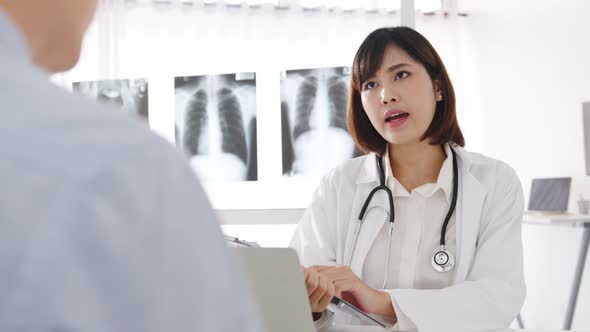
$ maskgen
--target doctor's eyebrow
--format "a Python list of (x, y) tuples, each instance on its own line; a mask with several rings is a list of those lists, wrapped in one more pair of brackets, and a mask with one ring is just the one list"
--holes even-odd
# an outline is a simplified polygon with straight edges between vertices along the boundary
[[(387, 68), (386, 71), (388, 73), (394, 72), (400, 68), (404, 67), (408, 67), (412, 66), (408, 63), (398, 63), (400, 64), (393, 65)], [(372, 76), (366, 79), (361, 83), (361, 87), (362, 87), (368, 82), (372, 80), (374, 80), (378, 73), (379, 72), (375, 72)]]
[(395, 71), (401, 67), (410, 66), (410, 64), (406, 63), (401, 63), (394, 65), (387, 68), (387, 72), (391, 72)]

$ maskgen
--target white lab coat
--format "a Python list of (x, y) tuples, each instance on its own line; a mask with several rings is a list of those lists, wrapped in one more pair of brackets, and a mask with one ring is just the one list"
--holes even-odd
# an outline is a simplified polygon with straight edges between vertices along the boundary
[[(396, 289), (387, 290), (391, 296), (396, 310), (408, 319), (422, 332), (435, 332), (486, 331), (506, 328), (520, 311), (526, 292), (524, 279), (521, 228), (523, 209), (523, 196), (521, 184), (514, 170), (504, 163), (463, 149), (453, 144), (457, 156), (459, 171), (459, 192), (455, 215), (457, 247), (454, 283), (448, 288), (434, 290)], [(351, 253), (359, 212), (369, 192), (379, 184), (375, 155), (369, 154), (344, 163), (323, 178), (308, 208), (301, 219), (294, 236), (291, 245), (299, 254), (303, 266), (320, 265), (346, 265)], [(383, 191), (378, 191), (372, 200), (360, 231), (351, 264), (352, 271), (362, 280), (363, 264), (373, 242), (388, 219), (387, 194)]]

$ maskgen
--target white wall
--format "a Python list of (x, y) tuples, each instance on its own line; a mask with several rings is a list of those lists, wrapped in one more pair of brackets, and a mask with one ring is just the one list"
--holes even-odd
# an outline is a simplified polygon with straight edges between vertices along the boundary
[[(287, 69), (349, 65), (356, 49), (368, 32), (383, 25), (395, 25), (400, 21), (398, 16), (307, 14), (267, 10), (247, 13), (229, 13), (216, 10), (132, 8), (118, 11), (119, 22), (109, 32), (95, 27), (86, 47), (82, 63), (73, 71), (59, 80), (64, 83), (77, 80), (109, 78), (148, 77), (150, 81), (150, 107), (152, 128), (166, 138), (173, 139), (173, 76), (252, 71), (257, 71), (259, 128), (272, 128), (259, 134), (259, 184), (207, 186), (223, 223), (225, 232), (267, 246), (286, 246), (314, 182), (298, 185), (280, 183), (280, 147), (276, 141), (279, 136), (279, 71)], [(582, 0), (496, 0), (480, 1), (469, 17), (456, 20), (417, 17), (417, 29), (428, 37), (446, 62), (458, 95), (458, 116), (467, 141), (467, 148), (509, 162), (521, 176), (527, 197), (531, 177), (576, 176), (576, 191), (589, 191), (590, 187), (585, 177), (581, 120), (581, 102), (590, 99), (590, 46), (585, 43), (590, 26), (590, 2)], [(525, 225), (524, 232), (526, 274), (529, 291), (523, 314), (526, 326), (547, 329), (561, 328), (581, 234), (580, 229)], [(587, 268), (574, 326), (577, 330), (590, 328), (590, 301), (590, 268)], [(98, 45), (108, 33), (120, 36), (116, 44), (110, 43), (110, 53), (118, 55), (117, 63), (105, 63), (97, 54)], [(255, 202), (244, 200), (244, 193), (257, 198)], [(268, 210), (270, 204), (287, 210)], [(239, 210), (252, 207), (264, 209), (251, 211)]]
[[(588, 197), (588, 178), (584, 177), (585, 166), (583, 150), (581, 103), (590, 100), (590, 46), (587, 41), (590, 28), (590, 2), (582, 0), (497, 0), (478, 2), (478, 7), (464, 26), (470, 31), (462, 34), (471, 37), (476, 60), (475, 67), (477, 71), (480, 100), (478, 108), (459, 111), (476, 113), (481, 120), (477, 141), (481, 146), (471, 147), (472, 135), (467, 135), (468, 148), (508, 162), (519, 173), (527, 198), (531, 179), (537, 177), (573, 176), (575, 181), (570, 207), (574, 207), (577, 192), (584, 192)], [(581, 229), (525, 225), (523, 234), (525, 249), (525, 269), (529, 294), (522, 313), (527, 326), (546, 329), (558, 328), (562, 326), (581, 237)], [(590, 329), (590, 268), (586, 267), (577, 310), (573, 325), (573, 329)], [(436, 31), (431, 24), (417, 24), (429, 36), (436, 37)]]

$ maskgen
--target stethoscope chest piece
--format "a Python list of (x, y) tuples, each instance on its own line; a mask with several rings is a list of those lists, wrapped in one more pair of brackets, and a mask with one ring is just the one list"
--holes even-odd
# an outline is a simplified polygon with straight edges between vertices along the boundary
[(435, 253), (432, 260), (432, 265), (435, 270), (439, 272), (447, 272), (453, 269), (455, 262), (454, 256), (450, 252), (446, 251), (445, 247), (441, 246), (440, 250)]

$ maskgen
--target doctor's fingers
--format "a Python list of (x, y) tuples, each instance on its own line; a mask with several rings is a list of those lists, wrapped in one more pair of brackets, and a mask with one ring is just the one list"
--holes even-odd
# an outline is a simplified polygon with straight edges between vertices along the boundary
[(308, 295), (309, 296), (311, 296), (315, 291), (319, 285), (320, 277), (319, 273), (313, 270), (307, 269), (305, 271), (305, 282)]
[(310, 301), (310, 302), (314, 303), (318, 303), (328, 290), (332, 283), (331, 281), (327, 279), (320, 276), (318, 280), (318, 284), (314, 291), (309, 295)]
[(314, 312), (321, 312), (326, 308), (334, 294), (334, 285), (328, 280), (324, 278), (320, 278), (319, 284), (315, 291), (310, 295), (309, 300), (311, 306)]
[(335, 287), (332, 282), (328, 282), (328, 288), (325, 294), (324, 295), (320, 300), (318, 304), (318, 309), (320, 307), (321, 311), (325, 310), (330, 303), (335, 294)]
[(322, 272), (326, 270), (332, 269), (340, 266), (321, 265), (315, 265), (310, 267), (307, 269), (313, 270), (318, 272)]
[(324, 276), (328, 278), (333, 281), (345, 279), (358, 279), (358, 278), (351, 269), (347, 266), (340, 266), (342, 267), (337, 267), (320, 272), (320, 275)]

